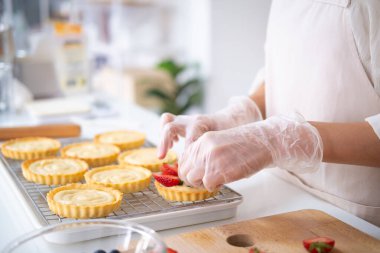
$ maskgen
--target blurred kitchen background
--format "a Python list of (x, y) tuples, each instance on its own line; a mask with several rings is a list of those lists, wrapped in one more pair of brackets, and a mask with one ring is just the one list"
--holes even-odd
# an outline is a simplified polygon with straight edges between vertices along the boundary
[(58, 116), (76, 114), (86, 114), (96, 108), (96, 117), (117, 113), (110, 104), (113, 100), (120, 100), (139, 105), (158, 113), (169, 111), (176, 114), (210, 112), (217, 110), (226, 105), (229, 97), (247, 93), (257, 72), (264, 65), (264, 46), (266, 26), (271, 1), (248, 0), (56, 0), (1, 0), (0, 9), (1, 16), (0, 35), (0, 114), (9, 115), (26, 112), (40, 119), (54, 118)]

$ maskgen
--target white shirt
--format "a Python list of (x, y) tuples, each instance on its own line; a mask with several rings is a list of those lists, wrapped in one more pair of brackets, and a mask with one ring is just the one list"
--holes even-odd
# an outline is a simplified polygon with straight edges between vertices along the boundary
[(365, 70), (377, 93), (380, 97), (380, 0), (351, 0), (351, 4), (349, 8), (351, 19), (351, 23), (353, 27), (353, 33), (357, 47), (358, 52)]
[[(359, 22), (354, 14), (355, 5), (354, 0), (273, 0), (268, 25), (266, 46), (265, 79), (266, 112), (268, 116), (297, 111), (304, 115), (307, 120), (330, 122), (362, 122), (366, 118), (380, 113), (380, 98), (368, 76), (361, 58), (354, 33), (353, 23)], [(276, 169), (276, 174), (331, 203), (368, 221), (380, 226), (380, 170), (374, 167), (333, 163), (322, 163), (316, 171), (302, 174), (298, 173), (293, 173), (283, 169)]]
[[(380, 96), (380, 0), (351, 0), (351, 4), (347, 10), (351, 19), (352, 27), (352, 32), (354, 36), (357, 50), (366, 73), (374, 88), (377, 94)], [(380, 114), (379, 114), (366, 118), (366, 120), (372, 127), (380, 140)], [(264, 67), (258, 72), (252, 85), (251, 93), (260, 83), (264, 81)]]
[[(369, 78), (372, 83), (377, 94), (380, 96), (380, 0), (351, 0), (351, 5), (349, 9), (353, 27), (353, 32), (358, 51), (364, 68)], [(380, 114), (365, 119), (372, 127), (379, 138), (380, 138)]]

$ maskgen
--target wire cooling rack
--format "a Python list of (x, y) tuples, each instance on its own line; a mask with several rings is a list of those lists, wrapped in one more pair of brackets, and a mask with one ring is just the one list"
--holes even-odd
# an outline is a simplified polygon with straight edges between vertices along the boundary
[[(178, 211), (204, 207), (210, 207), (233, 202), (237, 202), (236, 206), (241, 202), (242, 198), (240, 194), (225, 186), (223, 186), (217, 195), (206, 200), (200, 201), (178, 202), (169, 202), (164, 200), (158, 193), (152, 181), (150, 185), (146, 190), (134, 193), (124, 194), (120, 208), (107, 216), (106, 219), (127, 219), (131, 218), (152, 216), (164, 213), (173, 213)], [(1, 153), (0, 157), (6, 168), (10, 173), (12, 178), (23, 195), (26, 201), (33, 210), (41, 224), (45, 225), (73, 221), (74, 219), (60, 217), (51, 212), (47, 203), (46, 196), (49, 191), (58, 186), (47, 186), (27, 181), (22, 174), (21, 165), (22, 161), (5, 158)], [(71, 138), (60, 140), (63, 146), (72, 143), (86, 141), (85, 139)], [(150, 142), (146, 142), (144, 146), (149, 147), (153, 146)]]

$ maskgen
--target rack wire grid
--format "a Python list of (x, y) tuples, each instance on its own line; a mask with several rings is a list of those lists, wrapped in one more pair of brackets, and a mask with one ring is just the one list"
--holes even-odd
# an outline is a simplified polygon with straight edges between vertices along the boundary
[[(173, 212), (206, 206), (211, 206), (223, 203), (228, 203), (241, 200), (242, 196), (233, 190), (225, 186), (222, 187), (217, 195), (209, 199), (200, 201), (178, 202), (169, 202), (163, 199), (158, 193), (152, 181), (150, 185), (146, 190), (134, 193), (124, 194), (120, 208), (107, 216), (106, 219), (124, 219), (147, 216), (156, 214)], [(22, 161), (6, 158), (1, 153), (0, 157), (6, 168), (10, 173), (13, 179), (31, 207), (41, 221), (46, 224), (52, 224), (72, 221), (76, 219), (59, 217), (50, 211), (47, 203), (46, 196), (48, 192), (58, 186), (50, 186), (33, 183), (28, 181), (23, 177), (21, 167)], [(73, 143), (83, 142), (89, 140), (77, 138), (60, 139), (63, 146)], [(147, 141), (143, 147), (153, 147), (152, 143)]]

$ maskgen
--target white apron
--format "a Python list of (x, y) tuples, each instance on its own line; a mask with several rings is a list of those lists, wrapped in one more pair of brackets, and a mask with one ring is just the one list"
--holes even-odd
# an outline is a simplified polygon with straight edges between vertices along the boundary
[[(266, 46), (266, 65), (265, 69), (266, 91), (266, 103), (267, 116), (298, 111), (309, 121), (340, 122), (362, 122), (366, 117), (380, 113), (380, 98), (376, 93), (361, 63), (352, 32), (349, 12), (350, 0), (273, 0), (269, 21)], [(279, 169), (275, 169), (276, 174), (294, 183), (312, 193), (380, 227), (380, 168), (324, 163), (318, 171), (305, 174), (295, 174)]]

